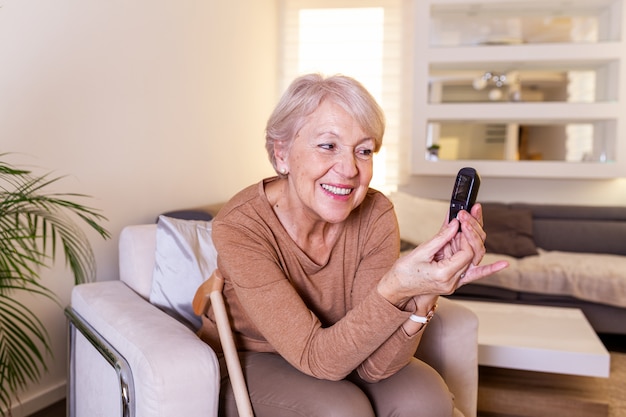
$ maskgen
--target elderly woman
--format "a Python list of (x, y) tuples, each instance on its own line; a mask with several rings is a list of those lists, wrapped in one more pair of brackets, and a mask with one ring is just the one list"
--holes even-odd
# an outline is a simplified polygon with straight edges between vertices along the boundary
[[(278, 175), (244, 189), (223, 207), (213, 223), (213, 237), (218, 254), (218, 273), (225, 281), (224, 294), (256, 417), (307, 416), (452, 416), (454, 400), (439, 375), (426, 364), (413, 357), (429, 318), (434, 314), (439, 294), (451, 294), (457, 287), (506, 267), (506, 263), (478, 266), (485, 251), (480, 204), (443, 226), (437, 236), (399, 259), (399, 232), (392, 204), (383, 194), (369, 188), (373, 166), (372, 155), (381, 148), (385, 117), (373, 98), (356, 80), (342, 76), (305, 75), (292, 82), (268, 121), (265, 144), (272, 164)], [(212, 313), (204, 317), (199, 336), (219, 352), (220, 346)], [(227, 376), (223, 379), (220, 416), (237, 416)]]

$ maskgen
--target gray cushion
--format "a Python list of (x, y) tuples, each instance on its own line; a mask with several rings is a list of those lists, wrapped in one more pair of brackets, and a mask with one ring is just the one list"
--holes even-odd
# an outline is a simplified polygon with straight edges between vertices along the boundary
[(594, 206), (541, 205), (536, 204), (511, 204), (512, 208), (529, 209), (533, 212), (533, 233), (535, 242), (538, 247), (548, 250), (557, 250), (570, 252), (599, 253), (626, 255), (626, 207)]
[(518, 258), (538, 254), (533, 235), (533, 225), (532, 212), (527, 209), (515, 209), (503, 204), (492, 203), (492, 204), (483, 204), (484, 229), (487, 234), (487, 238), (485, 242), (486, 250), (491, 253), (495, 253), (504, 254)]

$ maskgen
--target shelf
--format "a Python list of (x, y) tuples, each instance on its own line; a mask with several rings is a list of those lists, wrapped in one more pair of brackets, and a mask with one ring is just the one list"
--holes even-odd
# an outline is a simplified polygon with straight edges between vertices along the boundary
[(525, 123), (534, 122), (538, 124), (555, 123), (571, 123), (575, 122), (584, 123), (612, 120), (620, 117), (624, 111), (622, 106), (617, 103), (530, 103), (505, 102), (491, 103), (451, 104), (432, 104), (421, 106), (423, 117), (429, 121), (466, 121), (477, 120), (489, 122), (512, 122)]
[(588, 44), (557, 44), (498, 46), (452, 47), (437, 47), (429, 48), (425, 57), (432, 69), (457, 69), (461, 67), (465, 69), (481, 68), (500, 69), (497, 67), (521, 69), (530, 65), (536, 68), (568, 67), (574, 69), (580, 67), (601, 66), (618, 60), (623, 56), (624, 46), (622, 42), (609, 42), (611, 43)]
[(571, 0), (560, 2), (554, 2), (546, 1), (538, 2), (514, 0), (425, 0), (421, 0), (427, 3), (434, 4), (438, 6), (443, 6), (450, 5), (454, 6), (454, 10), (459, 10), (459, 7), (465, 6), (466, 8), (471, 7), (506, 6), (510, 7), (514, 10), (523, 9), (544, 9), (553, 12), (555, 8), (566, 7), (570, 10), (601, 10), (613, 4), (616, 0)]
[(421, 0), (414, 3), (414, 64), (412, 173), (422, 175), (448, 175), (467, 165), (475, 166), (484, 176), (548, 178), (605, 178), (626, 177), (626, 83), (626, 56), (624, 0), (570, 0), (566, 3), (541, 0)]
[(477, 168), (482, 177), (522, 178), (539, 178), (584, 179), (607, 179), (626, 176), (625, 169), (616, 163), (608, 162), (603, 163), (597, 162), (565, 162), (543, 161), (478, 161), (473, 160), (439, 161), (434, 162), (424, 160), (419, 164), (415, 165), (414, 173), (422, 175), (437, 175), (446, 176), (457, 172), (461, 168), (469, 166)]

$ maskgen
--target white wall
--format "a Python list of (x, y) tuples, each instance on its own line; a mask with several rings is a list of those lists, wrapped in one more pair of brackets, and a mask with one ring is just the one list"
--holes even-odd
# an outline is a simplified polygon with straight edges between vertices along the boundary
[[(103, 210), (114, 238), (105, 242), (93, 236), (99, 271), (99, 281), (117, 278), (116, 240), (123, 225), (151, 221), (162, 211), (224, 200), (242, 187), (272, 173), (263, 148), (264, 123), (277, 99), (276, 77), (277, 13), (275, 0), (119, 0), (97, 1), (59, 0), (0, 0), (0, 152), (19, 153), (5, 159), (20, 165), (27, 164), (38, 172), (49, 171), (69, 176), (58, 186), (58, 190), (85, 193), (95, 198), (85, 202)], [(15, 416), (25, 415), (64, 396), (66, 372), (66, 329), (62, 309), (50, 302), (30, 298), (29, 305), (38, 312), (52, 336), (54, 359), (42, 383), (19, 397), (25, 406), (16, 408)], [(56, 291), (64, 307), (68, 302), (72, 283), (63, 267), (43, 272), (44, 282)]]

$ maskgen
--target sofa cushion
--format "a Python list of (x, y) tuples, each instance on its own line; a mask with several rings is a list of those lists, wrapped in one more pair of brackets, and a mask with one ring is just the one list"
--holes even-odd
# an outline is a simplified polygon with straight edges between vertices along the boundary
[(487, 252), (503, 254), (518, 258), (534, 255), (538, 253), (533, 237), (533, 220), (531, 210), (523, 209), (515, 209), (503, 204), (495, 203), (485, 203), (483, 206), (484, 229), (487, 234), (485, 245)]
[(390, 199), (393, 203), (398, 221), (401, 239), (414, 245), (418, 245), (432, 238), (440, 229), (446, 219), (449, 208), (449, 202), (445, 201), (418, 197), (402, 192), (395, 192), (390, 194)]
[(126, 284), (143, 298), (149, 300), (152, 284), (155, 261), (156, 239), (156, 224), (143, 224), (141, 225), (132, 225), (124, 227), (120, 233), (118, 254), (119, 258), (119, 270), (120, 280)]
[(155, 265), (153, 273), (153, 281), (150, 296), (150, 302), (193, 329), (198, 329), (201, 325), (201, 319), (194, 314), (191, 303), (196, 291), (200, 284), (210, 277), (217, 264), (217, 254), (212, 241), (212, 221), (174, 219), (166, 216), (159, 216), (156, 234), (156, 244)]
[(534, 233), (534, 239), (538, 247), (548, 250), (587, 253), (600, 253), (626, 255), (626, 246), (624, 242), (626, 234), (626, 207), (612, 206), (583, 206), (530, 204), (512, 203), (512, 207), (529, 209), (533, 211)]
[(523, 292), (564, 296), (570, 296), (580, 300), (626, 308), (626, 257), (618, 255), (606, 254), (586, 254), (557, 251), (546, 251), (539, 248), (537, 256), (530, 256), (522, 258), (514, 258), (499, 254), (486, 254), (481, 264), (487, 264), (504, 259), (508, 261), (510, 266), (496, 273), (476, 281), (472, 284), (493, 286)]

